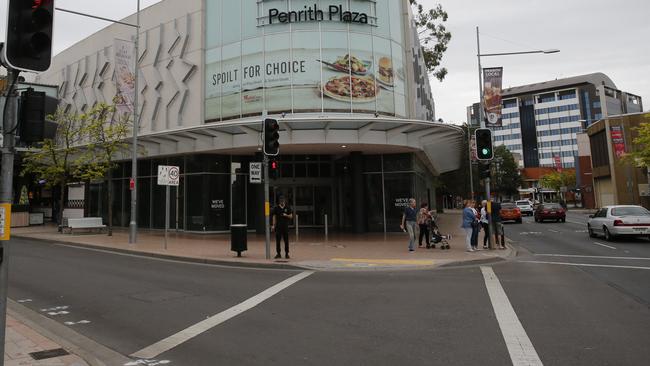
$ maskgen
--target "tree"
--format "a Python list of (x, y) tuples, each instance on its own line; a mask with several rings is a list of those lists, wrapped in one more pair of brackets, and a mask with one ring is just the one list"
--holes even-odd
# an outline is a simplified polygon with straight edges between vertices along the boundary
[(129, 145), (125, 142), (131, 129), (131, 124), (128, 115), (121, 115), (117, 113), (114, 105), (99, 103), (87, 113), (79, 116), (84, 125), (83, 132), (87, 139), (87, 143), (84, 147), (83, 156), (84, 165), (79, 167), (77, 175), (84, 181), (92, 181), (100, 179), (106, 179), (108, 188), (108, 236), (112, 236), (112, 221), (113, 215), (111, 202), (113, 198), (112, 172), (117, 167), (116, 158), (122, 153), (126, 153)]
[(541, 177), (540, 182), (542, 187), (554, 189), (554, 190), (559, 192), (562, 187), (566, 187), (569, 189), (576, 186), (576, 176), (575, 171), (569, 171), (565, 170), (563, 171), (555, 171), (545, 175)]
[(518, 193), (518, 189), (521, 185), (522, 181), (517, 164), (512, 154), (505, 146), (502, 145), (495, 148), (494, 152), (495, 158), (493, 163), (495, 170), (493, 177), (495, 182), (495, 191), (502, 195), (512, 196)]
[(434, 8), (426, 10), (423, 5), (416, 0), (409, 0), (413, 9), (418, 36), (422, 45), (422, 49), (424, 57), (425, 65), (429, 73), (433, 74), (439, 81), (443, 81), (448, 72), (446, 68), (440, 66), (441, 61), (451, 39), (451, 33), (448, 31), (443, 23), (447, 21), (449, 15), (443, 9), (441, 5), (437, 4)]
[(650, 123), (642, 123), (633, 129), (637, 132), (637, 136), (633, 140), (633, 144), (635, 147), (634, 151), (628, 153), (624, 156), (623, 161), (633, 164), (637, 167), (643, 168), (644, 167), (650, 167)]
[(32, 174), (38, 180), (44, 180), (47, 187), (51, 188), (59, 186), (61, 191), (57, 221), (62, 224), (65, 188), (70, 181), (75, 178), (80, 166), (84, 164), (83, 158), (79, 156), (80, 150), (80, 145), (83, 140), (84, 132), (83, 125), (79, 115), (66, 113), (59, 108), (50, 118), (57, 123), (57, 131), (54, 139), (46, 139), (40, 148), (34, 149), (26, 153), (23, 159), (23, 167), (21, 175)]

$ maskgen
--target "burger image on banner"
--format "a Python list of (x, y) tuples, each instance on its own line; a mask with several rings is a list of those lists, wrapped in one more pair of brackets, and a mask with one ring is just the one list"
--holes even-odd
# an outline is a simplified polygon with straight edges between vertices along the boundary
[(393, 86), (394, 82), (394, 76), (393, 65), (391, 59), (387, 57), (380, 57), (378, 64), (378, 71), (377, 80), (381, 83), (387, 86)]

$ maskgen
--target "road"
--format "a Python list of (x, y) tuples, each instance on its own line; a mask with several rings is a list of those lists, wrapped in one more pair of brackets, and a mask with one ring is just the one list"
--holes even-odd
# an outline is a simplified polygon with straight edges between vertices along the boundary
[[(592, 244), (578, 224), (537, 224), (527, 221), (520, 225), (507, 225), (508, 234), (524, 254), (514, 260), (499, 264), (413, 271), (318, 272), (232, 268), (175, 262), (15, 239), (12, 243), (10, 298), (122, 354), (171, 365), (475, 365), (537, 364), (552, 365), (647, 365), (650, 355), (647, 343), (650, 333), (649, 281), (650, 277), (650, 242), (614, 242), (611, 249)], [(544, 256), (540, 254), (579, 255), (647, 258), (643, 260)], [(539, 262), (615, 265), (640, 268), (583, 267)]]

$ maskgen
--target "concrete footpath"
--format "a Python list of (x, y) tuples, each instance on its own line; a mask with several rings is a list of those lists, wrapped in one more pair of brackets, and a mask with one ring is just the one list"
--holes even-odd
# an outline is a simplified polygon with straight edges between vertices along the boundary
[[(319, 270), (398, 269), (432, 268), (441, 266), (457, 264), (486, 263), (503, 260), (516, 254), (510, 245), (507, 250), (480, 250), (476, 252), (465, 252), (464, 233), (460, 227), (461, 211), (451, 210), (439, 215), (437, 221), (442, 234), (451, 235), (449, 250), (419, 248), (410, 254), (407, 249), (408, 238), (406, 233), (372, 233), (366, 234), (332, 233), (326, 238), (324, 231), (302, 231), (297, 237), (294, 230), (290, 236), (290, 251), (291, 259), (267, 260), (263, 235), (248, 233), (248, 250), (238, 257), (230, 249), (230, 234), (199, 234), (170, 231), (165, 249), (164, 232), (156, 230), (140, 230), (136, 244), (128, 244), (128, 231), (121, 228), (114, 230), (113, 236), (94, 233), (63, 234), (58, 232), (55, 226), (49, 225), (12, 229), (12, 235), (24, 238), (31, 238), (67, 244), (136, 254), (206, 263), (246, 266), (286, 268), (305, 268)], [(272, 233), (271, 257), (275, 257), (275, 238)], [(479, 238), (479, 247), (482, 248), (483, 232)]]
[(77, 355), (71, 354), (54, 341), (42, 335), (36, 331), (10, 315), (7, 315), (6, 324), (4, 364), (4, 366), (30, 365), (35, 366), (84, 366), (88, 364)]

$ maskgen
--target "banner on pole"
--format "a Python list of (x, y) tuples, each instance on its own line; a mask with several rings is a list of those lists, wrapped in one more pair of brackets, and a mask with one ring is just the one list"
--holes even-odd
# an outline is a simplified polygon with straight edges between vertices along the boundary
[(610, 130), (611, 138), (614, 149), (615, 154), (619, 159), (625, 155), (625, 149), (626, 151), (624, 133), (622, 126), (610, 126)]
[(484, 107), (484, 114), (486, 123), (486, 127), (498, 127), (502, 126), (502, 81), (503, 67), (497, 67), (493, 68), (483, 68), (484, 99), (483, 103)]
[(133, 113), (134, 109), (135, 91), (135, 46), (133, 42), (123, 40), (119, 39), (115, 39), (114, 43), (115, 71), (116, 84), (117, 88), (116, 103), (117, 112), (123, 115)]

